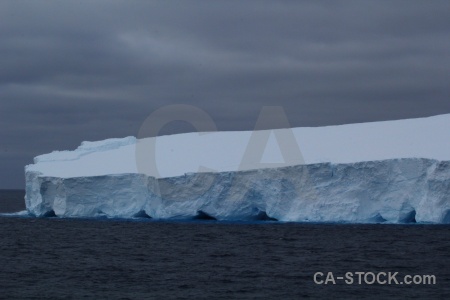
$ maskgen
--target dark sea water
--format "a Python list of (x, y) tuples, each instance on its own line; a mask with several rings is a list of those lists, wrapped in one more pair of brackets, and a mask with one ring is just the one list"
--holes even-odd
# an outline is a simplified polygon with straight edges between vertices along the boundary
[[(177, 222), (63, 219), (53, 218), (41, 219), (13, 217), (0, 217), (1, 238), (0, 243), (0, 299), (28, 298), (39, 299), (249, 299), (259, 298), (272, 299), (322, 298), (327, 299), (371, 298), (380, 299), (450, 299), (450, 225), (383, 225), (305, 224), (268, 222), (250, 223), (224, 223), (213, 221)], [(356, 274), (354, 283), (349, 285), (342, 280), (336, 280), (336, 284), (314, 284), (313, 277), (316, 272), (333, 272), (334, 276), (344, 276), (346, 272), (399, 272), (397, 279), (402, 280), (404, 275), (436, 275), (435, 285), (358, 284)], [(14, 204), (7, 204), (5, 193), (1, 193), (2, 210)], [(16, 192), (17, 201), (23, 201), (23, 194)]]

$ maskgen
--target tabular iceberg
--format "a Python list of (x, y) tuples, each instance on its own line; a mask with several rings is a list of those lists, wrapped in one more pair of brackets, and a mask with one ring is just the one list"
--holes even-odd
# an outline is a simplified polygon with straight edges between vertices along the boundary
[[(26, 209), (33, 216), (86, 217), (113, 217), (126, 218), (147, 216), (158, 219), (209, 218), (220, 220), (247, 220), (270, 219), (301, 222), (350, 222), (354, 223), (377, 222), (405, 223), (412, 222), (450, 223), (450, 114), (426, 118), (309, 128), (299, 128), (259, 131), (192, 133), (141, 139), (131, 137), (94, 142), (85, 142), (75, 151), (58, 151), (36, 157), (34, 164), (26, 166)], [(280, 147), (283, 136), (293, 138), (299, 150), (294, 159), (286, 160), (291, 150)], [(256, 135), (264, 141), (259, 153), (249, 152), (255, 142), (261, 145)], [(249, 153), (258, 159), (248, 159)]]

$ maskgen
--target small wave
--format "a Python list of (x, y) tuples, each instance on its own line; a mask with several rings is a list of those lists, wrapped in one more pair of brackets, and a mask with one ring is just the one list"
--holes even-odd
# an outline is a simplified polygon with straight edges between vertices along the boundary
[(0, 217), (29, 217), (30, 215), (28, 211), (26, 210), (24, 210), (22, 211), (10, 213), (0, 213)]

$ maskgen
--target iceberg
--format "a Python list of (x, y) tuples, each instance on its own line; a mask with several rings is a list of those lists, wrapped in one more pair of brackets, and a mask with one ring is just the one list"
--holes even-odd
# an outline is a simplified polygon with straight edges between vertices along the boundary
[(26, 189), (26, 209), (30, 215), (38, 217), (51, 216), (75, 218), (80, 217), (102, 217), (121, 218), (150, 217), (156, 219), (274, 220), (293, 222), (408, 223), (412, 222), (431, 223), (450, 223), (450, 114), (424, 118), (319, 127), (307, 127), (254, 131), (189, 133), (145, 138), (130, 137), (93, 142), (83, 142), (75, 151), (57, 151), (35, 157), (34, 163), (25, 167)]

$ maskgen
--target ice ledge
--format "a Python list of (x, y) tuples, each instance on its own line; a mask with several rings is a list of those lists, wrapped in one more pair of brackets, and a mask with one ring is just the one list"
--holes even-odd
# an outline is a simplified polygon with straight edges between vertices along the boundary
[(70, 161), (77, 160), (83, 156), (96, 152), (100, 152), (114, 150), (118, 149), (125, 146), (132, 145), (136, 143), (136, 138), (132, 136), (122, 138), (113, 138), (100, 141), (83, 141), (80, 146), (76, 149), (72, 151), (67, 150), (63, 151), (54, 151), (50, 153), (46, 154), (40, 155), (34, 158), (34, 164), (45, 162), (62, 161)]
[(402, 158), (341, 164), (323, 163), (244, 171), (208, 173), (195, 173), (169, 178), (155, 178), (139, 173), (67, 178), (48, 177), (33, 171), (26, 171), (26, 205), (28, 213), (39, 217), (53, 214), (59, 217), (102, 217), (131, 218), (138, 215), (145, 215), (157, 219), (186, 219), (207, 217), (219, 220), (253, 220), (265, 217), (283, 221), (306, 222), (342, 222), (357, 223), (378, 222), (401, 223), (417, 222), (430, 223), (450, 223), (450, 161), (442, 161), (420, 158)]

